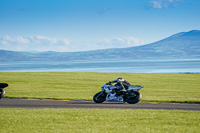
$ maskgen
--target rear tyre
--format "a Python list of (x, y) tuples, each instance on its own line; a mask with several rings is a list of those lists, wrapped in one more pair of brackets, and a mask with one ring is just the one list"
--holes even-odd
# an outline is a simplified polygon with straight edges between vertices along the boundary
[(106, 99), (106, 94), (101, 92), (98, 92), (98, 93), (94, 95), (93, 100), (95, 103), (101, 103), (105, 101)]
[(0, 89), (0, 99), (3, 98), (4, 94), (5, 96), (5, 91), (1, 88)]
[(127, 96), (125, 98), (126, 102), (130, 104), (134, 104), (139, 102), (140, 101), (142, 96), (141, 93), (140, 93), (137, 91), (132, 91), (130, 92), (129, 92)]

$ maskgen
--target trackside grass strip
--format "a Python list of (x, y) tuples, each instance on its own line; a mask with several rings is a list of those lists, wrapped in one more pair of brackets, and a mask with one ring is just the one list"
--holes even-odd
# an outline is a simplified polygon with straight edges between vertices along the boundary
[(155, 110), (130, 110), (98, 109), (6, 109), (0, 108), (0, 132), (4, 133), (8, 133), (12, 132), (16, 133), (27, 132), (29, 133), (34, 132), (51, 133), (60, 132), (67, 133), (65, 132), (73, 133), (77, 133), (81, 132), (88, 133), (92, 132), (99, 133), (117, 132), (132, 133), (142, 133), (146, 132), (157, 133), (167, 133), (165, 132), (174, 133), (184, 133), (188, 132), (193, 133), (198, 133), (200, 130), (200, 115), (198, 111), (177, 111)]
[(48, 99), (55, 99), (78, 100), (92, 100), (93, 95), (99, 91), (100, 91), (102, 85), (107, 82), (115, 79), (119, 77), (122, 77), (127, 80), (132, 84), (145, 86), (140, 92), (141, 92), (143, 96), (142, 101), (149, 102), (173, 102), (200, 103), (200, 74), (173, 74), (151, 73), (106, 73), (84, 72), (0, 72), (0, 82), (4, 82), (9, 84), (9, 87), (5, 89), (6, 93), (5, 97), (20, 98), (25, 98)]

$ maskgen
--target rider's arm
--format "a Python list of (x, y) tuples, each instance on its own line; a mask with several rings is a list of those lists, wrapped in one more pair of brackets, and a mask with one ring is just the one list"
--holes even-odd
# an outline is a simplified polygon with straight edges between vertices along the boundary
[(123, 84), (123, 82), (119, 82), (124, 91), (126, 90)]
[(118, 81), (116, 80), (112, 81), (108, 81), (111, 83), (114, 83)]

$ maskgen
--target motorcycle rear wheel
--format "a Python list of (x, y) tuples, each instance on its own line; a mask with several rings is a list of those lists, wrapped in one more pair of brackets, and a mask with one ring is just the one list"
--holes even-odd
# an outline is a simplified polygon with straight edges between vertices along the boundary
[(98, 92), (98, 93), (94, 95), (93, 100), (95, 103), (101, 103), (105, 101), (106, 99), (106, 94), (102, 93), (103, 92)]
[(141, 93), (140, 93), (137, 91), (133, 91), (129, 92), (129, 94), (125, 97), (125, 101), (130, 104), (134, 104), (138, 103), (141, 99), (142, 96)]

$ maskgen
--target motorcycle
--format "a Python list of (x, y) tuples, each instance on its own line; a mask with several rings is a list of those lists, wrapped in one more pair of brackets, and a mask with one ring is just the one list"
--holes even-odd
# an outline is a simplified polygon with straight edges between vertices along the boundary
[(101, 103), (105, 101), (112, 102), (121, 102), (125, 103), (126, 102), (130, 104), (134, 104), (139, 102), (141, 100), (142, 96), (142, 94), (138, 91), (144, 87), (142, 86), (136, 85), (132, 85), (128, 87), (129, 88), (125, 90), (127, 91), (120, 91), (119, 86), (113, 86), (111, 82), (105, 84), (101, 87), (101, 91), (97, 93), (94, 95), (93, 100), (96, 103)]
[(0, 99), (4, 97), (5, 93), (4, 88), (5, 88), (9, 85), (6, 83), (0, 83)]

